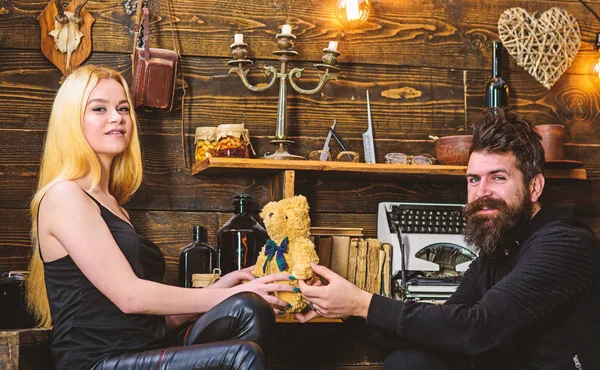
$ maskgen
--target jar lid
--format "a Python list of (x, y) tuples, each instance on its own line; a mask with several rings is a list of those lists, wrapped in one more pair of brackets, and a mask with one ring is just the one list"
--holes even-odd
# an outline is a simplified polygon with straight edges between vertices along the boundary
[(198, 127), (196, 128), (195, 137), (194, 143), (195, 143), (199, 140), (215, 141), (216, 140), (217, 128), (215, 127), (210, 126), (207, 126), (203, 127)]
[(217, 127), (216, 139), (219, 140), (223, 138), (228, 136), (232, 136), (242, 138), (246, 141), (249, 141), (249, 136), (248, 129), (244, 129), (244, 123), (240, 124), (222, 124)]
[(240, 130), (244, 129), (244, 123), (240, 123), (242, 124), (221, 124), (217, 126), (217, 130), (221, 131), (222, 130)]

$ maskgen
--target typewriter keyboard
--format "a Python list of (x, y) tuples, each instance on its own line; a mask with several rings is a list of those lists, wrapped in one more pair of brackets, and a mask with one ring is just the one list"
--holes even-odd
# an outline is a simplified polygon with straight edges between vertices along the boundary
[(390, 228), (390, 232), (396, 233), (396, 224), (402, 233), (455, 234), (462, 234), (464, 229), (465, 223), (462, 214), (462, 205), (436, 204), (412, 203), (402, 203), (400, 204), (391, 206), (387, 213), (388, 223)]

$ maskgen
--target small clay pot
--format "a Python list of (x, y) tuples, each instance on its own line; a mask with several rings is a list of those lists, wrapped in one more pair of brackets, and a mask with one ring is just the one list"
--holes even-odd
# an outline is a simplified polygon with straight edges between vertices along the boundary
[(543, 124), (541, 125), (537, 125), (535, 128), (542, 138), (542, 145), (544, 149), (546, 161), (560, 161), (564, 160), (564, 141), (565, 129), (563, 125), (555, 124)]
[(469, 156), (469, 152), (472, 142), (472, 135), (455, 135), (451, 136), (441, 137), (435, 140), (435, 152), (438, 163), (444, 165), (458, 165), (465, 166), (468, 164)]

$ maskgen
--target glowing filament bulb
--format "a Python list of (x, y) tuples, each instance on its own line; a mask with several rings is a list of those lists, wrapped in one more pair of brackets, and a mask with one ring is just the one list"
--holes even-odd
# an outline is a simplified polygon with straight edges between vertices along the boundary
[(359, 19), (360, 15), (358, 5), (358, 0), (345, 0), (346, 12), (347, 18), (349, 21), (353, 21)]
[[(597, 33), (596, 38), (595, 44), (596, 48), (600, 54), (600, 33)], [(597, 73), (599, 78), (600, 78), (600, 55), (598, 61), (594, 67), (594, 72), (596, 72)]]
[(371, 8), (369, 0), (337, 0), (335, 7), (335, 14), (337, 19), (347, 28), (354, 28), (363, 24), (368, 18)]

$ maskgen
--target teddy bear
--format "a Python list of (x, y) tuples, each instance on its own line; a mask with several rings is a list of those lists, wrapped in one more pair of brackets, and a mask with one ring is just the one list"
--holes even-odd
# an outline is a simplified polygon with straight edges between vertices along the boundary
[[(310, 229), (309, 206), (306, 197), (299, 195), (293, 197), (267, 203), (263, 208), (260, 214), (270, 239), (262, 249), (258, 257), (256, 265), (252, 272), (254, 276), (259, 277), (275, 273), (286, 272), (298, 279), (277, 283), (283, 283), (298, 287), (298, 280), (306, 280), (313, 277), (313, 272), (310, 266), (311, 262), (318, 263), (319, 259), (314, 244), (310, 238)], [(300, 312), (308, 305), (299, 292), (275, 292), (277, 296), (291, 305), (285, 312)]]

